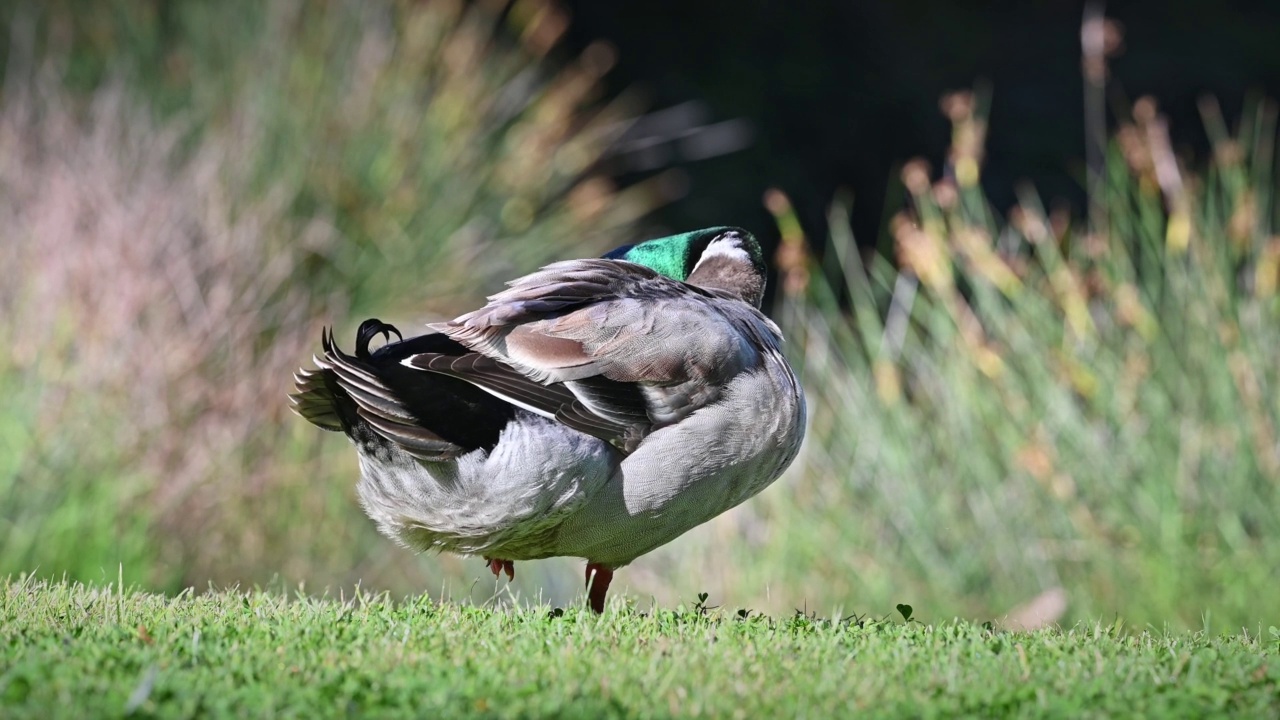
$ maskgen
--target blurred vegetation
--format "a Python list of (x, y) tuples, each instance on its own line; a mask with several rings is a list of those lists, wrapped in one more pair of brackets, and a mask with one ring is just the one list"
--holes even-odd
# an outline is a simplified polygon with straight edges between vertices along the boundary
[(594, 254), (630, 238), (630, 224), (651, 206), (643, 185), (620, 194), (590, 168), (630, 116), (626, 106), (596, 102), (598, 81), (613, 59), (604, 45), (560, 62), (547, 61), (565, 21), (548, 3), (519, 2), (503, 15), (481, 3), (295, 2), (210, 5), (193, 2), (24, 5), (13, 11), (0, 126), (0, 305), (6, 318), (0, 389), (11, 400), (0, 433), (0, 570), (27, 568), (93, 580), (123, 561), (128, 577), (160, 589), (281, 577), (334, 585), (406, 574), (397, 589), (423, 588), (420, 566), (376, 536), (353, 501), (354, 458), (340, 438), (319, 434), (285, 410), (291, 371), (308, 358), (326, 322), (347, 337), (366, 313), (413, 326), (474, 303), (505, 279), (557, 257)]
[[(27, 571), (91, 580), (116, 577), (168, 592), (190, 585), (285, 582), (492, 597), (481, 561), (412, 556), (377, 535), (352, 497), (357, 464), (347, 444), (286, 412), (290, 373), (314, 351), (321, 324), (337, 324), (340, 339), (370, 314), (408, 327), (465, 309), (505, 280), (553, 258), (591, 255), (637, 236), (637, 220), (659, 200), (644, 183), (618, 193), (597, 163), (636, 109), (600, 100), (600, 80), (614, 59), (603, 45), (574, 58), (555, 50), (567, 20), (549, 3), (270, 2), (54, 3), (13, 10), (0, 119), (0, 310), (12, 321), (0, 326), (0, 390), (10, 401), (0, 424), (0, 573)], [(893, 257), (860, 254), (849, 231), (847, 203), (833, 208), (825, 253), (816, 261), (784, 194), (766, 198), (780, 230), (778, 316), (809, 391), (811, 434), (796, 468), (764, 495), (629, 567), (618, 582), (666, 604), (707, 589), (715, 600), (762, 610), (866, 611), (906, 600), (933, 617), (998, 618), (1034, 597), (1066, 598), (1049, 616), (1234, 627), (1277, 615), (1271, 572), (1280, 565), (1277, 369), (1280, 245), (1275, 233), (1274, 107), (1262, 103), (1233, 134), (1209, 102), (1203, 107), (1215, 154), (1197, 166), (1175, 157), (1154, 100), (1138, 100), (1109, 136), (1087, 103), (1092, 145), (1089, 218), (1043, 209), (1032, 189), (1002, 218), (982, 193), (987, 99), (962, 92), (944, 99), (952, 146), (940, 174), (914, 161), (901, 174), (908, 207), (892, 220)], [(525, 564), (511, 591), (562, 603), (579, 591), (572, 560)]]
[[(177, 159), (192, 154), (208, 136), (225, 136), (240, 167), (236, 180), (244, 197), (278, 192), (289, 215), (330, 224), (345, 241), (304, 254), (294, 274), (315, 285), (342, 288), (357, 310), (387, 312), (388, 303), (420, 310), (423, 295), (454, 308), (467, 287), (444, 284), (424, 293), (414, 273), (386, 273), (387, 266), (439, 267), (441, 279), (501, 277), (557, 256), (556, 247), (581, 242), (606, 245), (653, 202), (642, 185), (618, 202), (607, 180), (592, 174), (592, 163), (632, 115), (624, 100), (601, 106), (599, 80), (615, 62), (611, 48), (596, 44), (566, 63), (540, 62), (556, 47), (567, 21), (549, 1), (523, 0), (503, 14), (501, 3), (354, 1), (349, 0), (200, 3), (183, 0), (145, 3), (55, 2), (40, 9), (21, 5), (14, 15), (18, 61), (10, 60), (10, 77), (38, 67), (84, 95), (111, 83), (126, 86), (135, 109), (180, 136)], [(549, 242), (542, 238), (572, 229), (578, 237)]]
[[(972, 618), (1013, 609), (1034, 597), (1054, 598), (1075, 617), (1122, 617), (1131, 622), (1236, 628), (1280, 615), (1280, 600), (1270, 591), (1280, 559), (1280, 393), (1276, 352), (1280, 345), (1280, 239), (1274, 232), (1276, 106), (1260, 103), (1235, 135), (1228, 133), (1212, 100), (1202, 105), (1215, 156), (1196, 172), (1174, 158), (1165, 121), (1151, 98), (1140, 98), (1108, 144), (1089, 222), (1045, 211), (1029, 187), (1009, 218), (998, 218), (978, 186), (985, 126), (982, 98), (959, 92), (942, 100), (955, 129), (946, 167), (936, 180), (923, 161), (908, 162), (901, 177), (912, 202), (892, 219), (896, 257), (861, 258), (848, 232), (837, 232), (820, 267), (803, 262), (798, 225), (784, 197), (770, 199), (787, 242), (780, 257), (789, 294), (778, 313), (810, 392), (811, 430), (806, 452), (786, 491), (769, 494), (754, 510), (764, 534), (752, 551), (768, 558), (734, 583), (806, 588), (802, 596), (837, 601), (902, 598)], [(831, 227), (848, 228), (846, 210), (834, 209)]]

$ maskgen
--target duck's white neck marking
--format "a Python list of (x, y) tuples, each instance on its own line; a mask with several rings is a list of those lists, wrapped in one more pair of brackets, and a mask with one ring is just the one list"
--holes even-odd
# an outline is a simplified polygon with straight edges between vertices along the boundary
[(739, 246), (737, 237), (730, 239), (718, 239), (710, 243), (701, 255), (690, 274), (696, 273), (703, 262), (712, 257), (726, 257), (747, 265), (751, 265), (751, 259), (746, 250)]

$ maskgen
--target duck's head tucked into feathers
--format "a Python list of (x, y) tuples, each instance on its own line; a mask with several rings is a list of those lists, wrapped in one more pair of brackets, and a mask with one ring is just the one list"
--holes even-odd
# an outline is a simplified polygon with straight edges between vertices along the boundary
[(766, 270), (761, 247), (751, 232), (735, 227), (721, 226), (708, 228), (620, 247), (606, 254), (605, 258), (625, 260), (646, 266), (667, 277), (702, 287), (722, 290), (758, 308), (764, 293)]

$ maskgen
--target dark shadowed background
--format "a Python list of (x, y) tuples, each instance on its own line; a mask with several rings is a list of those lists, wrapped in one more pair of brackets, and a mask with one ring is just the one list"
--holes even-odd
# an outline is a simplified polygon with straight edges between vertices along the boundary
[[(919, 155), (938, 166), (949, 141), (949, 124), (937, 108), (942, 93), (985, 83), (992, 95), (983, 186), (999, 211), (1014, 205), (1014, 184), (1030, 180), (1048, 200), (1061, 198), (1082, 209), (1084, 165), (1080, 29), (1084, 3), (1067, 0), (984, 3), (908, 0), (904, 2), (654, 1), (597, 2), (570, 0), (570, 42), (575, 48), (604, 37), (618, 47), (618, 65), (607, 81), (612, 91), (641, 90), (656, 109), (693, 103), (703, 125), (741, 118), (749, 142), (741, 151), (703, 160), (690, 159), (678, 139), (618, 159), (617, 171), (642, 176), (650, 166), (680, 168), (687, 180), (687, 194), (657, 212), (663, 225), (674, 228), (711, 225), (731, 218), (756, 228), (772, 224), (759, 201), (766, 187), (777, 186), (789, 192), (810, 235), (824, 236), (827, 207), (838, 189), (852, 191), (855, 234), (860, 244), (874, 244), (884, 233), (886, 204), (902, 204), (889, 194), (900, 163)], [(1280, 5), (1265, 2), (1137, 1), (1108, 4), (1106, 13), (1124, 26), (1123, 52), (1111, 62), (1113, 101), (1122, 108), (1140, 95), (1153, 95), (1170, 119), (1175, 148), (1202, 156), (1208, 145), (1196, 101), (1205, 94), (1217, 96), (1230, 120), (1238, 119), (1247, 94), (1280, 95)]]

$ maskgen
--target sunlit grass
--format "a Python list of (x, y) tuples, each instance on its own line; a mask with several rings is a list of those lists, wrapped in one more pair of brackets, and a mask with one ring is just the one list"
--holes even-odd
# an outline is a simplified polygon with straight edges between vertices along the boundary
[(1152, 630), (1127, 635), (1104, 623), (1029, 633), (1000, 633), (969, 622), (905, 622), (899, 617), (824, 619), (794, 614), (778, 618), (689, 604), (641, 615), (615, 599), (602, 617), (578, 607), (557, 610), (544, 606), (502, 612), (418, 598), (397, 603), (377, 593), (319, 599), (261, 592), (218, 592), (170, 597), (29, 580), (0, 584), (0, 706), (7, 717), (71, 717), (139, 714), (150, 717), (316, 715), (401, 715), (443, 717), (839, 717), (854, 713), (885, 717), (955, 716), (1014, 717), (1148, 716), (1153, 717), (1259, 717), (1275, 713), (1280, 669), (1274, 661), (1280, 637), (1272, 627), (1224, 637)]

